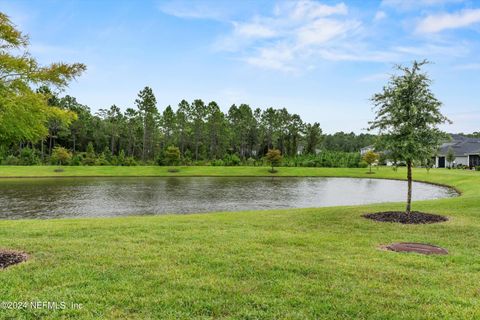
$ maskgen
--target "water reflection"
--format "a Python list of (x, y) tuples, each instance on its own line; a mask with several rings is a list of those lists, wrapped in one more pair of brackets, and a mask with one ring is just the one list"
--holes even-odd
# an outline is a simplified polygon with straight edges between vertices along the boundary
[[(282, 208), (315, 207), (342, 205), (354, 205), (383, 202), (404, 201), (406, 192), (406, 182), (389, 180), (341, 178), (279, 178), (199, 177), (135, 178), (57, 178), (29, 179), (0, 179), (0, 218), (7, 219), (35, 218), (84, 217), (99, 217), (153, 214), (251, 210)], [(456, 194), (450, 189), (422, 183), (414, 183), (414, 200), (423, 200), (452, 196)]]

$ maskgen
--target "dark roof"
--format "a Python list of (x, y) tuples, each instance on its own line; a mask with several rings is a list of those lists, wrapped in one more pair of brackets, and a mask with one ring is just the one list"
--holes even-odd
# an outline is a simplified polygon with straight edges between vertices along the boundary
[(469, 154), (480, 154), (480, 139), (476, 138), (471, 138), (458, 135), (452, 135), (453, 140), (445, 143), (440, 147), (438, 154), (441, 155), (446, 155), (449, 149), (451, 148), (456, 156), (465, 156)]

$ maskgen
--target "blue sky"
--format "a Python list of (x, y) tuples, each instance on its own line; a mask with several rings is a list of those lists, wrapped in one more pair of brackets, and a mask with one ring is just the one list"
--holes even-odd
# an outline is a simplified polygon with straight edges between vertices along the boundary
[(57, 61), (86, 63), (88, 72), (69, 87), (66, 92), (96, 110), (115, 104), (123, 109), (133, 106), (138, 91), (147, 85), (153, 88), (161, 111), (167, 105), (176, 106), (181, 99), (216, 100), (226, 112), (232, 103), (249, 103), (253, 108), (286, 107), (289, 111), (300, 114), (306, 122), (320, 122), (325, 132), (346, 131), (362, 132), (373, 115), (370, 97), (381, 89), (396, 63), (406, 64), (415, 59), (428, 59), (435, 63), (426, 68), (434, 81), (432, 90), (444, 104), (443, 110), (455, 123), (444, 128), (450, 132), (480, 132), (480, 1), (457, 0), (309, 1), (291, 1), (217, 0), (203, 1), (167, 0), (163, 1), (25, 0), (10, 1), (0, 0), (0, 10), (7, 13), (20, 28), (31, 36), (31, 53), (45, 63)]

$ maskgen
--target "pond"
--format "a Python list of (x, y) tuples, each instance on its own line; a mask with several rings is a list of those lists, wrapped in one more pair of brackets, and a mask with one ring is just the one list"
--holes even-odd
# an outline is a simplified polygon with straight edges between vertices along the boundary
[[(201, 212), (255, 210), (291, 208), (321, 207), (343, 205), (356, 205), (385, 202), (400, 202), (405, 200), (406, 192), (406, 182), (393, 180), (341, 178), (221, 177), (119, 177), (114, 178), (57, 178), (25, 179), (0, 179), (0, 219), (35, 219), (75, 217), (104, 217), (138, 215), (151, 215), (173, 213), (181, 214)], [(413, 186), (414, 190), (414, 200), (424, 200), (455, 196), (455, 192), (449, 188), (416, 182)]]

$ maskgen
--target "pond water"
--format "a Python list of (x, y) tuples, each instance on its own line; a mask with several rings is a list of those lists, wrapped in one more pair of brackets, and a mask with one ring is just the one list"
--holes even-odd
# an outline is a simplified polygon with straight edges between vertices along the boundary
[[(103, 217), (176, 213), (180, 214), (199, 212), (257, 210), (287, 208), (300, 208), (366, 204), (370, 203), (404, 201), (406, 194), (406, 182), (402, 181), (374, 179), (330, 178), (288, 178), (274, 177), (270, 178), (210, 177), (185, 177), (123, 178), (51, 178), (29, 179), (0, 179), (0, 219), (38, 219), (76, 217)], [(412, 185), (414, 189), (414, 200), (424, 200), (455, 196), (455, 192), (448, 188), (416, 182)]]
[[(30, 179), (0, 179), (0, 219), (84, 217), (103, 217), (137, 215), (149, 215), (173, 213), (181, 214), (200, 212), (254, 210), (285, 208), (299, 208), (344, 205), (355, 205), (384, 202), (398, 202), (406, 200), (406, 182), (380, 179), (330, 178), (232, 177), (140, 177), (128, 178), (121, 178), (52, 178)], [(414, 183), (414, 200), (423, 200), (455, 196), (455, 192), (448, 188), (422, 183)]]

